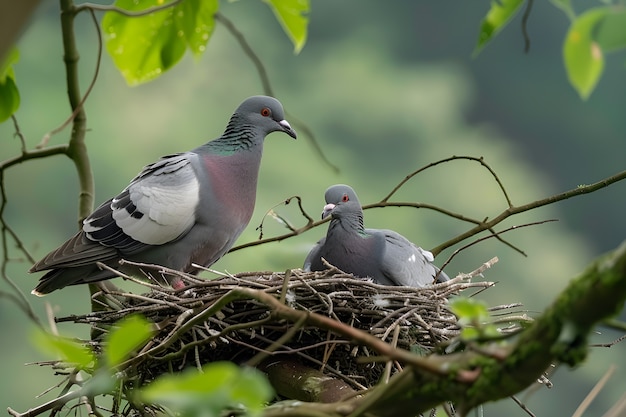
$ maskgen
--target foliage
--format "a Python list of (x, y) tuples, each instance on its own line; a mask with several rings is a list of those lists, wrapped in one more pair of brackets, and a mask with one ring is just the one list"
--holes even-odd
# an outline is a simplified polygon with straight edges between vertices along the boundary
[(0, 62), (0, 123), (7, 119), (19, 108), (20, 100), (20, 96), (15, 81), (15, 75), (13, 69), (13, 65), (18, 61), (19, 55), (18, 51), (14, 48), (10, 52), (4, 62)]
[(308, 18), (306, 16), (309, 10), (309, 0), (263, 0), (270, 6), (284, 30), (291, 40), (294, 45), (294, 49), (295, 53), (299, 53), (306, 43)]
[[(134, 404), (156, 404), (173, 409), (187, 417), (202, 416), (206, 417), (217, 416), (226, 408), (234, 408), (252, 415), (257, 414), (273, 394), (271, 387), (261, 373), (253, 369), (242, 369), (230, 362), (217, 362), (204, 366), (201, 370), (192, 369), (179, 374), (163, 374), (144, 388), (133, 390), (131, 394)], [(129, 374), (122, 372), (126, 366), (123, 362), (135, 356), (137, 348), (144, 346), (154, 333), (152, 325), (140, 315), (129, 315), (114, 325), (104, 338), (102, 351), (98, 354), (82, 342), (55, 335), (39, 330), (35, 334), (34, 342), (43, 352), (60, 358), (57, 366), (72, 369), (72, 373), (83, 371), (87, 376), (81, 383), (81, 393), (91, 396), (114, 395), (116, 391), (123, 390)]]
[(463, 298), (459, 297), (451, 300), (449, 306), (450, 310), (457, 316), (459, 324), (462, 328), (460, 337), (464, 341), (473, 341), (479, 339), (487, 339), (497, 337), (499, 333), (497, 328), (493, 323), (489, 323), (490, 315), (487, 304), (481, 300), (470, 298)]
[[(201, 56), (213, 32), (215, 24), (215, 15), (218, 11), (219, 5), (218, 0), (195, 0), (173, 1), (165, 5), (159, 0), (117, 0), (112, 10), (106, 12), (102, 21), (102, 29), (106, 37), (106, 47), (115, 64), (130, 86), (150, 81), (156, 78), (179, 62), (188, 48), (195, 57)], [(309, 9), (309, 0), (266, 0), (286, 33), (293, 43), (296, 53), (301, 50), (306, 41), (308, 19), (305, 15)]]
[(479, 38), (473, 55), (477, 55), (491, 39), (493, 37), (497, 35), (515, 15), (523, 3), (523, 0), (511, 0), (495, 1), (495, 0), (491, 2), (491, 7), (487, 14), (481, 22)]
[[(179, 62), (187, 48), (196, 58), (203, 53), (215, 26), (214, 16), (218, 8), (218, 0), (187, 0), (162, 10), (138, 16), (127, 16), (115, 11), (105, 13), (101, 25), (105, 35), (107, 51), (130, 86), (153, 80)], [(115, 6), (124, 10), (139, 12), (160, 5), (162, 1), (152, 0), (137, 2), (133, 0), (117, 0)]]
[[(626, 48), (626, 12), (623, 6), (609, 5), (589, 9), (580, 14), (576, 15), (569, 0), (552, 0), (553, 4), (565, 13), (571, 21), (563, 46), (564, 63), (569, 81), (579, 94), (583, 100), (588, 98), (595, 88), (602, 74), (604, 67), (604, 54), (610, 52)], [(505, 0), (501, 1), (492, 1), (491, 7), (482, 22), (475, 51), (476, 55), (502, 30), (519, 11), (523, 2), (519, 0)], [(522, 22), (525, 37), (527, 37), (526, 28), (527, 20), (534, 0), (527, 0), (528, 7)], [(527, 38), (527, 47), (530, 40)]]
[(190, 369), (179, 374), (165, 375), (160, 377), (144, 389), (138, 390), (136, 397), (146, 404), (157, 404), (169, 408), (173, 414), (179, 413), (186, 417), (217, 417), (222, 415), (225, 409), (234, 408), (240, 412), (245, 412), (251, 415), (259, 414), (263, 407), (273, 397), (273, 391), (266, 378), (260, 372), (253, 368), (241, 368), (231, 362), (216, 362), (202, 366), (200, 373), (195, 369)]

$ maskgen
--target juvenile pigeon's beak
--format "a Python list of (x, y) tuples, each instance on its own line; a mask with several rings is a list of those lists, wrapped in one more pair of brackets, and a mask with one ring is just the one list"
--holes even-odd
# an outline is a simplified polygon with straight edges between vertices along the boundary
[(332, 211), (335, 207), (335, 205), (331, 203), (324, 205), (322, 216), (322, 219), (326, 218), (327, 216), (331, 214)]
[(277, 123), (282, 127), (282, 131), (286, 133), (290, 136), (295, 139), (297, 139), (297, 135), (295, 131), (286, 120), (282, 120)]

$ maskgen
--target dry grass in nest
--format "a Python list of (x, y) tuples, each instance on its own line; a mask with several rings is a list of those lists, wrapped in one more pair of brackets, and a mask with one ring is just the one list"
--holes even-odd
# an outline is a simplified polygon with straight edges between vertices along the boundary
[[(163, 373), (222, 360), (256, 365), (266, 358), (277, 355), (294, 355), (300, 362), (343, 380), (356, 389), (370, 388), (378, 381), (385, 368), (385, 362), (380, 360), (381, 354), (330, 324), (322, 324), (306, 319), (314, 313), (364, 331), (395, 347), (425, 353), (432, 351), (459, 334), (457, 319), (446, 307), (449, 297), (471, 289), (478, 290), (493, 286), (491, 282), (471, 282), (469, 278), (483, 271), (459, 276), (447, 282), (423, 288), (381, 286), (334, 269), (314, 273), (292, 270), (285, 273), (259, 272), (225, 276), (208, 281), (158, 267), (144, 265), (146, 273), (154, 282), (177, 276), (189, 286), (182, 291), (143, 283), (153, 291), (142, 295), (118, 292), (101, 293), (107, 302), (103, 310), (83, 315), (66, 317), (57, 320), (88, 324), (105, 332), (108, 327), (129, 314), (138, 313), (157, 325), (158, 331), (150, 342), (144, 346), (132, 360), (132, 367), (143, 383), (148, 382)], [(91, 343), (98, 349), (101, 343), (95, 339)], [(402, 365), (396, 361), (395, 368), (400, 369)]]

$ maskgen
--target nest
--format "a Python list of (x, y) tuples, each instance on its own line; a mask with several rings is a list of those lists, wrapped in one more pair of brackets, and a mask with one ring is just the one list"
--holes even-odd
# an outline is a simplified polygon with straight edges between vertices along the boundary
[[(109, 291), (98, 294), (107, 301), (102, 310), (83, 315), (61, 318), (56, 320), (87, 324), (102, 332), (128, 314), (138, 313), (157, 325), (158, 331), (133, 359), (133, 368), (141, 378), (140, 383), (146, 383), (163, 373), (177, 371), (189, 366), (199, 367), (205, 363), (224, 360), (242, 364), (258, 365), (266, 358), (287, 355), (299, 362), (340, 379), (355, 389), (366, 389), (377, 383), (385, 370), (387, 360), (370, 344), (356, 339), (350, 331), (361, 330), (392, 346), (425, 354), (449, 343), (460, 331), (457, 319), (446, 307), (449, 297), (470, 289), (484, 289), (494, 284), (487, 282), (470, 282), (471, 275), (459, 276), (447, 282), (423, 288), (384, 286), (332, 269), (322, 272), (307, 273), (300, 270), (292, 270), (285, 273), (268, 272), (227, 275), (208, 281), (162, 268), (144, 265), (146, 275), (154, 282), (177, 276), (188, 285), (179, 291), (143, 282), (152, 291), (141, 295), (130, 293)], [(102, 342), (96, 339), (90, 342), (98, 351)], [(394, 361), (393, 368), (399, 371), (404, 364)]]

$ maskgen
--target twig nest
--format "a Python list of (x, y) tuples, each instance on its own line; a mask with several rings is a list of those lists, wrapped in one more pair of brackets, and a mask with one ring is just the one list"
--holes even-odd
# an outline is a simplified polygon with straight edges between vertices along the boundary
[[(324, 327), (313, 325), (307, 318), (313, 313), (363, 331), (400, 348), (427, 353), (459, 334), (457, 319), (446, 307), (449, 297), (471, 288), (485, 288), (494, 284), (487, 282), (474, 282), (460, 276), (447, 282), (423, 288), (384, 286), (336, 270), (308, 273), (301, 271), (246, 273), (206, 281), (171, 270), (144, 265), (146, 275), (154, 282), (162, 282), (165, 276), (176, 274), (189, 286), (179, 291), (145, 283), (152, 291), (141, 295), (119, 292), (101, 293), (108, 305), (101, 311), (58, 319), (78, 323), (86, 323), (103, 331), (123, 317), (132, 314), (140, 314), (155, 324), (158, 332), (131, 362), (145, 383), (162, 373), (220, 360), (257, 364), (261, 359), (276, 355), (294, 355), (299, 361), (344, 380), (357, 389), (370, 387), (378, 381), (385, 367), (377, 352), (361, 344), (357, 344), (332, 324)], [(100, 342), (95, 340), (91, 342), (98, 348)]]

